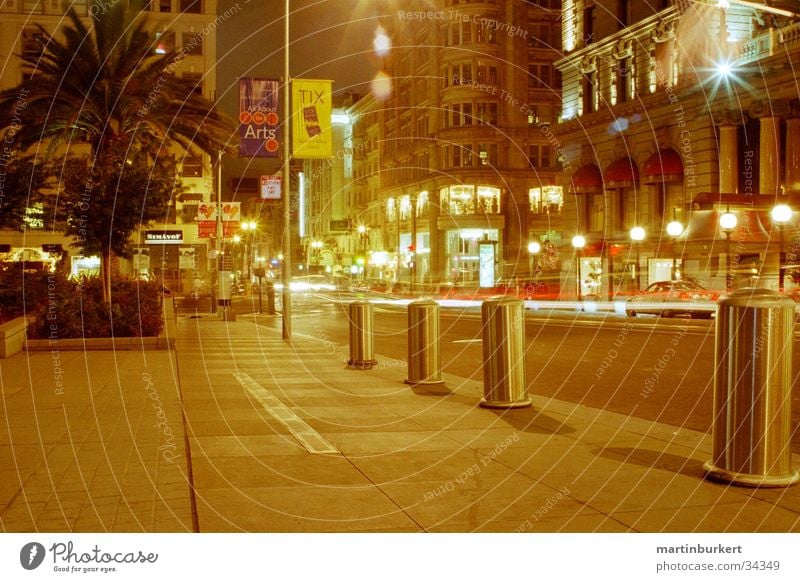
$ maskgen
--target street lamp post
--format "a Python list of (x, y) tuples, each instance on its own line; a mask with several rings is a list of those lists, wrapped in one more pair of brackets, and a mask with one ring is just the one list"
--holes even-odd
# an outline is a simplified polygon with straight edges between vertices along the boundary
[(534, 283), (534, 287), (536, 283), (536, 274), (538, 254), (541, 252), (541, 244), (537, 241), (533, 241), (528, 244), (529, 260), (529, 271), (531, 279)]
[(249, 287), (252, 282), (252, 262), (251, 255), (253, 251), (254, 243), (254, 236), (258, 225), (255, 221), (246, 221), (241, 224), (241, 228), (244, 232), (245, 237), (244, 256), (244, 261), (243, 270)]
[(671, 280), (674, 281), (679, 279), (678, 274), (676, 244), (677, 237), (681, 235), (684, 229), (683, 224), (676, 220), (672, 220), (666, 227), (667, 233), (672, 239), (672, 259)]
[(719, 223), (722, 229), (726, 239), (726, 292), (730, 292), (732, 288), (730, 249), (730, 235), (736, 227), (738, 220), (735, 214), (731, 213), (729, 208), (720, 216)]
[(586, 241), (584, 237), (580, 235), (577, 235), (572, 238), (572, 245), (576, 251), (576, 280), (577, 298), (578, 302), (582, 302), (582, 296), (580, 266), (580, 261), (582, 253), (582, 249), (585, 247)]
[(779, 243), (780, 245), (778, 267), (778, 284), (779, 292), (783, 293), (785, 286), (785, 261), (784, 238), (784, 228), (791, 218), (792, 214), (792, 208), (785, 204), (778, 204), (772, 209), (771, 214), (772, 219), (777, 225), (779, 229)]
[(639, 226), (634, 226), (630, 232), (630, 237), (636, 250), (635, 276), (637, 292), (641, 290), (640, 277), (640, 244), (644, 239), (646, 235), (645, 229)]
[(289, 192), (290, 188), (290, 162), (291, 158), (290, 137), (290, 68), (289, 64), (290, 26), (290, 5), (289, 0), (285, 0), (284, 11), (285, 20), (284, 25), (284, 53), (283, 122), (285, 130), (283, 136), (282, 201), (283, 223), (283, 235), (282, 248), (284, 259), (282, 272), (283, 276), (282, 301), (282, 339), (291, 340), (291, 291), (290, 287), (291, 273), (291, 204)]

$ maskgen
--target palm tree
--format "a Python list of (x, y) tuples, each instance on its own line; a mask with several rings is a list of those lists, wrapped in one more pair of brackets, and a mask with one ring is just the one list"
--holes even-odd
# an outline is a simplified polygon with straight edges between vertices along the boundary
[[(76, 236), (77, 247), (90, 250), (101, 247), (104, 299), (110, 300), (110, 260), (112, 251), (127, 255), (128, 240), (134, 231), (116, 226), (113, 209), (119, 196), (134, 197), (141, 202), (141, 224), (154, 220), (161, 208), (147, 209), (147, 191), (132, 191), (112, 173), (92, 171), (95, 166), (111, 159), (144, 160), (153, 169), (172, 154), (171, 147), (175, 143), (186, 151), (199, 150), (210, 155), (231, 151), (230, 139), (234, 132), (234, 123), (216, 109), (213, 103), (195, 92), (193, 86), (176, 76), (175, 70), (183, 55), (179, 52), (155, 54), (156, 35), (150, 31), (143, 13), (128, 10), (125, 2), (118, 2), (95, 11), (90, 26), (82, 21), (73, 8), (69, 8), (59, 36), (50, 35), (41, 25), (34, 46), (19, 55), (25, 79), (19, 86), (0, 92), (0, 134), (18, 151), (34, 150), (45, 161), (62, 160), (55, 168), (66, 166), (66, 156), (73, 157), (88, 144), (86, 189), (92, 191), (92, 204), (106, 211), (90, 215), (91, 220), (108, 220), (94, 231), (107, 234), (99, 240), (89, 242)], [(103, 174), (115, 182), (100, 189), (91, 181)], [(70, 197), (63, 180), (55, 178), (60, 196)], [(74, 224), (80, 217), (68, 214), (65, 220)], [(62, 207), (62, 212), (74, 212), (66, 208), (81, 208), (73, 204)], [(73, 198), (82, 194), (72, 191)], [(100, 190), (108, 195), (98, 196)]]

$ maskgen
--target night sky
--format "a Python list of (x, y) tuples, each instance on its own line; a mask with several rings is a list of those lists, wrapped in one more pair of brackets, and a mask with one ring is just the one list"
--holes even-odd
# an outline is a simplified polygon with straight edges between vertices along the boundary
[[(380, 69), (380, 60), (374, 55), (372, 44), (378, 21), (377, 2), (373, 0), (291, 0), (290, 36), (292, 42), (290, 54), (290, 76), (334, 80), (334, 93), (349, 92), (364, 94), (369, 91), (369, 83)], [(238, 117), (238, 77), (256, 77), (279, 78), (283, 76), (284, 0), (219, 0), (218, 5), (219, 24), (217, 28), (217, 99), (222, 109), (234, 118)], [(279, 167), (277, 161), (251, 161), (226, 157), (223, 167), (223, 180), (227, 185), (232, 176), (270, 173)], [(222, 189), (224, 198), (230, 199), (228, 186)], [(222, 18), (227, 9), (232, 16)]]

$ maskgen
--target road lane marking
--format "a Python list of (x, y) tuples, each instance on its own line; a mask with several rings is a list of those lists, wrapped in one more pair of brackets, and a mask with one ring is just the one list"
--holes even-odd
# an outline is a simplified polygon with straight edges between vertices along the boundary
[(290, 432), (303, 446), (308, 452), (316, 454), (336, 454), (341, 453), (338, 449), (270, 393), (265, 388), (244, 372), (238, 371), (233, 374), (240, 383), (262, 406), (270, 415), (287, 428)]

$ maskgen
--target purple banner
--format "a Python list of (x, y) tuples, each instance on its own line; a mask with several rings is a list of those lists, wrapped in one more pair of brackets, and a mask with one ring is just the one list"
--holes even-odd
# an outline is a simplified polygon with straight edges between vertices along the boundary
[(239, 135), (240, 139), (239, 150), (239, 157), (261, 157), (274, 158), (278, 157), (280, 148), (279, 135), (279, 113), (278, 108), (279, 80), (242, 78), (239, 83)]

